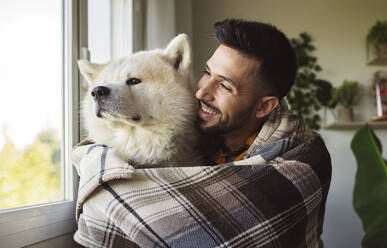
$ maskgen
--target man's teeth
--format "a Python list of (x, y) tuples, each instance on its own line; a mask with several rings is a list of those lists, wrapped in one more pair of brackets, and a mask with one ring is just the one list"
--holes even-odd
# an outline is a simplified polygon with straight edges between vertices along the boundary
[(217, 115), (217, 113), (206, 106), (207, 105), (202, 104), (202, 109), (205, 113), (213, 115)]

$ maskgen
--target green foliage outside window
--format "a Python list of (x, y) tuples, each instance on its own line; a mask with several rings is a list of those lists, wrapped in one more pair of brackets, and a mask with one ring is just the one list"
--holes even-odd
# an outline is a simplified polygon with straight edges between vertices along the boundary
[(10, 139), (6, 138), (4, 147), (0, 152), (0, 209), (12, 208), (16, 207), (55, 201), (62, 199), (61, 186), (61, 170), (60, 147), (60, 142), (57, 137), (57, 132), (54, 130), (44, 130), (39, 133), (34, 141), (27, 147), (23, 150), (16, 148)]

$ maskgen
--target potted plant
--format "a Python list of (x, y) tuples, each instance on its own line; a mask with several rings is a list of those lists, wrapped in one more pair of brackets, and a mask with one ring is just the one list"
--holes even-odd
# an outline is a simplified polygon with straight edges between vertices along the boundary
[(337, 105), (341, 105), (341, 108), (338, 109), (338, 122), (351, 122), (354, 120), (353, 113), (353, 107), (359, 103), (360, 99), (361, 85), (356, 81), (344, 80), (342, 84), (337, 88), (332, 88), (332, 98), (329, 103), (329, 105), (333, 106)]
[(383, 21), (378, 21), (372, 26), (367, 35), (367, 41), (369, 44), (374, 46), (376, 52), (378, 57), (387, 57), (387, 20)]
[(327, 102), (331, 97), (330, 91), (332, 87), (331, 83), (325, 80), (318, 78), (317, 73), (322, 70), (320, 66), (317, 62), (317, 57), (313, 56), (315, 49), (312, 43), (313, 41), (311, 36), (307, 33), (303, 31), (298, 38), (294, 38), (290, 40), (292, 47), (295, 52), (297, 61), (298, 69), (296, 76), (295, 83), (291, 90), (287, 96), (286, 99), (289, 104), (291, 111), (301, 117), (309, 127), (316, 130), (320, 129), (321, 118), (318, 111), (323, 107), (330, 107)]
[(333, 87), (331, 83), (327, 81), (322, 79), (317, 79), (314, 83), (316, 87), (316, 97), (319, 103), (320, 103), (324, 110), (324, 123), (326, 123), (327, 117), (327, 110), (329, 109), (334, 118), (337, 119), (336, 115), (334, 114), (333, 110), (336, 106), (337, 104), (338, 103), (331, 100), (333, 96)]

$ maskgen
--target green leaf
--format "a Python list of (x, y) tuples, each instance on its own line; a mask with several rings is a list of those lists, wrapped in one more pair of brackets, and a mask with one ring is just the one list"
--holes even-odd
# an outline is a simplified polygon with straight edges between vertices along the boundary
[(342, 84), (338, 87), (334, 93), (335, 94), (333, 98), (337, 100), (338, 104), (340, 104), (343, 106), (348, 108), (356, 105), (360, 100), (361, 99), (360, 94), (362, 89), (360, 85), (357, 81), (344, 80)]
[(363, 247), (370, 248), (387, 247), (387, 168), (386, 163), (381, 154), (381, 143), (369, 126), (365, 124), (355, 135), (351, 143), (351, 148), (357, 160), (357, 170), (353, 195), (353, 205), (363, 224), (363, 228), (366, 234), (362, 241)]
[(372, 26), (367, 35), (367, 41), (371, 43), (372, 44), (378, 44), (387, 43), (387, 20), (383, 21), (378, 21)]
[[(315, 48), (312, 44), (313, 40), (309, 33), (303, 32), (296, 38), (291, 39), (290, 42), (295, 53), (297, 61), (298, 69), (296, 76), (295, 83), (286, 99), (287, 99), (291, 110), (303, 119), (310, 128), (319, 130), (320, 126), (319, 123), (322, 119), (314, 117), (322, 106), (328, 105), (329, 99), (331, 95), (329, 88), (325, 94), (321, 94), (322, 90), (319, 89), (319, 85), (316, 85), (316, 81), (323, 81), (332, 87), (328, 81), (318, 79), (317, 73), (322, 70), (321, 66), (317, 64), (317, 58), (312, 54)], [(326, 105), (322, 104), (323, 101)]]

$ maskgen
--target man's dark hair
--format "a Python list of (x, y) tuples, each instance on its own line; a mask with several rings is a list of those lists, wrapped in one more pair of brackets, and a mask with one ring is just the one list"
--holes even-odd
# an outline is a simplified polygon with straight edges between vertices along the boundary
[(222, 44), (237, 50), (248, 57), (257, 59), (261, 64), (258, 73), (258, 78), (269, 90), (269, 94), (275, 95), (280, 99), (287, 95), (294, 83), (297, 67), (295, 54), (288, 40), (284, 34), (272, 25), (253, 21), (248, 21), (237, 19), (226, 19), (214, 24), (212, 33), (216, 40)]

